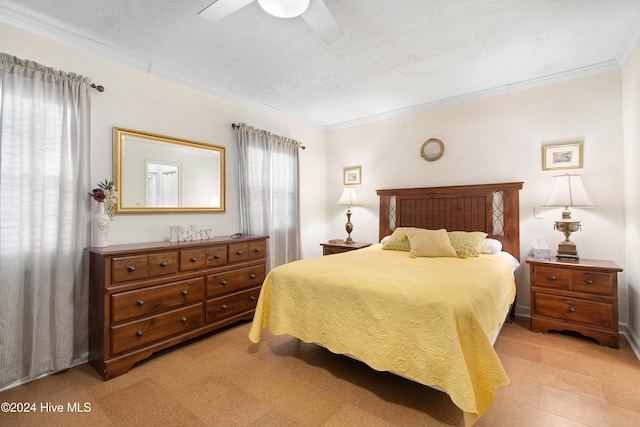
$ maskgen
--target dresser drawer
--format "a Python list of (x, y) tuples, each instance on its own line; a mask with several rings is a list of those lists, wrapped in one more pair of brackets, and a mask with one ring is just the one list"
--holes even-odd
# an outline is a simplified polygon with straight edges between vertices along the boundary
[(544, 316), (569, 322), (582, 324), (599, 328), (611, 329), (617, 331), (617, 325), (615, 321), (617, 314), (613, 303), (584, 300), (540, 293), (535, 293), (533, 302), (534, 316)]
[(201, 277), (132, 291), (117, 293), (113, 294), (111, 306), (112, 314), (112, 322), (115, 323), (144, 316), (150, 315), (173, 308), (197, 302), (202, 301), (204, 294), (204, 278)]
[(241, 243), (237, 244), (230, 244), (228, 248), (228, 258), (230, 263), (242, 261), (245, 261), (249, 259), (249, 245), (246, 243)]
[(535, 285), (557, 289), (570, 289), (571, 277), (571, 271), (564, 269), (553, 268), (537, 267), (535, 270)]
[(136, 322), (114, 327), (111, 328), (111, 351), (114, 355), (146, 345), (202, 326), (202, 303), (188, 307), (168, 312), (157, 316), (144, 319)]
[(207, 248), (195, 248), (197, 249), (181, 250), (180, 253), (180, 271), (188, 271), (203, 268), (206, 266), (207, 256)]
[(119, 283), (147, 278), (148, 272), (148, 255), (141, 255), (137, 256), (114, 257), (112, 260), (112, 283)]
[(172, 252), (167, 252), (155, 254), (150, 254), (148, 257), (148, 271), (149, 277), (154, 277), (176, 273), (178, 270), (178, 253), (174, 251)]
[(228, 255), (227, 254), (227, 245), (218, 246), (207, 248), (206, 255), (206, 263), (207, 267), (211, 267), (222, 266), (227, 264)]
[(250, 310), (255, 309), (261, 288), (257, 287), (255, 288), (207, 301), (206, 306), (206, 319), (207, 323), (210, 323), (221, 320), (227, 317)]
[(593, 294), (612, 295), (614, 288), (614, 279), (612, 275), (607, 273), (587, 272), (573, 272), (572, 277), (571, 290)]
[(209, 298), (223, 294), (233, 292), (246, 288), (261, 286), (265, 278), (265, 265), (258, 265), (232, 271), (216, 274), (206, 276), (206, 295)]
[(266, 241), (261, 241), (257, 242), (253, 242), (248, 244), (248, 255), (249, 259), (257, 259), (266, 257)]

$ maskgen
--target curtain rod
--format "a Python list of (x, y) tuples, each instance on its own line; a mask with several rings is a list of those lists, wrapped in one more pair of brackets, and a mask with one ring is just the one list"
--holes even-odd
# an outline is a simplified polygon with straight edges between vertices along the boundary
[(105, 88), (101, 85), (91, 84), (90, 87), (96, 89), (99, 93), (104, 92)]
[[(234, 123), (232, 123), (231, 126), (233, 129), (238, 129), (241, 127), (238, 124)], [(307, 148), (303, 145), (302, 145), (298, 142), (300, 148), (304, 150)]]

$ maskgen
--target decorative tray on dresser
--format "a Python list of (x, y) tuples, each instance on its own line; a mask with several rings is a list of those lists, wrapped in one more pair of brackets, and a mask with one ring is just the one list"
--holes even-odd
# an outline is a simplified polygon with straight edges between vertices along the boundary
[(550, 330), (570, 330), (595, 339), (602, 345), (619, 348), (618, 310), (617, 273), (623, 270), (612, 261), (589, 259), (581, 259), (577, 261), (564, 261), (553, 258), (549, 260), (537, 260), (529, 255), (526, 261), (530, 266), (531, 310), (531, 318), (532, 332), (546, 332)]
[(266, 274), (266, 236), (247, 236), (242, 238), (216, 237), (206, 240), (175, 243), (165, 242), (120, 245), (103, 248), (87, 248), (90, 266), (89, 320), (89, 363), (107, 380), (128, 372), (135, 363), (147, 358), (155, 352), (243, 319), (247, 320), (253, 317), (260, 290)]

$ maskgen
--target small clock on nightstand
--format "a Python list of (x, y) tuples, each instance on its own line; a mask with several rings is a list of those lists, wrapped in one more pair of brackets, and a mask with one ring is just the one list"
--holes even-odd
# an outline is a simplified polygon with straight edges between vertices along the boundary
[(361, 243), (355, 242), (351, 244), (344, 243), (344, 240), (339, 240), (337, 241), (331, 241), (327, 243), (322, 243), (321, 246), (323, 246), (323, 255), (328, 255), (340, 253), (365, 248), (371, 246), (371, 243)]

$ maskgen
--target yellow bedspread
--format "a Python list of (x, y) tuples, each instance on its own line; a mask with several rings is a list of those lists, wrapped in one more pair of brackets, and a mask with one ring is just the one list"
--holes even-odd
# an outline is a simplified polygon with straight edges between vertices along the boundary
[(277, 267), (269, 273), (263, 285), (249, 337), (255, 343), (260, 341), (262, 328), (267, 327), (275, 334), (290, 334), (308, 343), (320, 343), (334, 353), (352, 355), (377, 370), (394, 372), (426, 385), (441, 387), (465, 414), (465, 424), (471, 425), (490, 408), (493, 402), (495, 389), (509, 382), (491, 342), (515, 297), (515, 286), (510, 263), (504, 259), (489, 255), (465, 258), (412, 258), (408, 252), (386, 251), (377, 246), (335, 255), (306, 259)]

